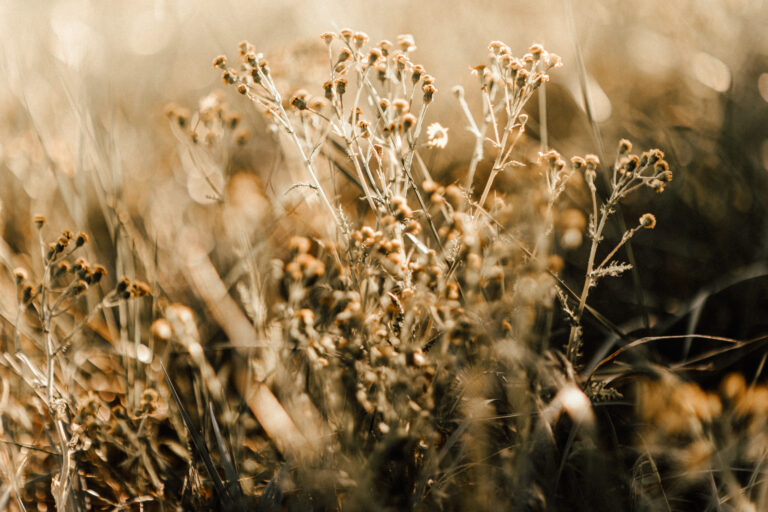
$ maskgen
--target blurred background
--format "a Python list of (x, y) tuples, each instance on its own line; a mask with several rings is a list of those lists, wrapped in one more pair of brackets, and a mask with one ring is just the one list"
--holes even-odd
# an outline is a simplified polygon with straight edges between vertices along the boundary
[[(368, 33), (372, 42), (411, 32), (418, 47), (415, 57), (434, 75), (441, 96), (429, 116), (450, 128), (451, 145), (432, 163), (444, 182), (457, 181), (469, 161), (469, 139), (450, 89), (458, 83), (475, 92), (469, 66), (484, 62), (489, 41), (503, 40), (521, 55), (533, 41), (562, 56), (565, 66), (553, 72), (547, 91), (548, 143), (567, 157), (595, 153), (610, 166), (620, 137), (632, 139), (638, 152), (655, 146), (665, 151), (676, 179), (662, 196), (639, 194), (623, 206), (622, 215), (631, 226), (646, 210), (657, 213), (658, 229), (634, 238), (632, 246), (638, 269), (634, 276), (605, 282), (591, 297), (593, 306), (627, 330), (655, 327), (657, 332), (694, 331), (744, 338), (766, 332), (768, 314), (766, 197), (768, 182), (768, 3), (762, 0), (598, 1), (491, 1), (281, 2), (136, 0), (122, 3), (81, 0), (6, 0), (0, 3), (0, 224), (5, 242), (2, 257), (14, 261), (29, 250), (23, 246), (32, 213), (43, 211), (62, 216), (57, 223), (95, 231), (106, 229), (93, 213), (114, 208), (116, 198), (145, 238), (157, 241), (161, 252), (179, 251), (184, 224), (213, 222), (188, 201), (174, 137), (162, 112), (170, 102), (192, 109), (212, 91), (224, 89), (210, 62), (218, 54), (236, 55), (237, 43), (246, 38), (268, 57), (286, 89), (303, 87), (318, 95), (326, 67), (319, 33), (348, 27)], [(283, 189), (272, 187), (274, 151), (254, 138), (238, 161), (260, 177), (251, 197), (246, 187), (241, 204), (257, 222), (271, 214), (253, 210), (253, 200), (269, 194), (283, 197)], [(565, 262), (565, 280), (578, 284), (586, 259), (586, 245), (569, 241), (557, 247)], [(259, 120), (250, 105), (226, 90), (227, 100), (258, 133)], [(536, 98), (528, 107), (533, 120), (526, 158), (535, 160), (540, 121)], [(579, 76), (579, 50), (594, 124), (584, 110)], [(584, 208), (584, 198), (575, 193), (566, 199), (577, 210)], [(80, 187), (95, 197), (86, 201), (73, 199)], [(300, 230), (316, 230), (310, 219), (296, 220)], [(217, 239), (195, 240), (210, 251)], [(512, 178), (500, 181), (500, 188), (515, 186)], [(614, 226), (607, 236), (617, 238), (621, 228)], [(139, 253), (147, 266), (152, 252)]]

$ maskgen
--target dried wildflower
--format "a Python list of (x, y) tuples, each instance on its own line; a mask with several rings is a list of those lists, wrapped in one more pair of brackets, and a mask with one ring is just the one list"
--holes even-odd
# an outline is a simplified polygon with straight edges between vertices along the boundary
[(407, 53), (416, 50), (416, 47), (414, 37), (410, 34), (402, 34), (397, 36), (397, 45), (402, 51)]
[(431, 148), (437, 148), (444, 149), (448, 142), (448, 128), (443, 126), (438, 122), (430, 124), (427, 128), (427, 138), (428, 136), (427, 146)]
[(348, 43), (349, 43), (354, 34), (354, 33), (351, 29), (347, 28), (343, 29), (339, 32), (342, 40)]
[(160, 395), (156, 390), (151, 388), (148, 388), (143, 391), (140, 399), (139, 404), (141, 411), (147, 414), (152, 415), (158, 410), (159, 406)]
[(325, 32), (320, 35), (320, 38), (328, 45), (330, 45), (336, 37), (337, 37), (335, 33), (331, 32)]
[(75, 241), (75, 246), (80, 247), (87, 243), (89, 239), (87, 234), (83, 232), (79, 232)]
[(299, 90), (290, 98), (289, 103), (295, 108), (300, 111), (306, 110), (308, 109), (307, 100), (309, 96), (308, 92), (304, 90)]
[(407, 131), (411, 128), (416, 124), (417, 120), (416, 116), (410, 113), (408, 113), (403, 116), (403, 126), (405, 131)]
[(146, 283), (141, 281), (136, 281), (131, 284), (130, 291), (130, 297), (144, 297), (152, 295), (152, 290), (150, 286)]
[(339, 96), (343, 96), (346, 91), (347, 85), (347, 80), (343, 78), (339, 78), (334, 82), (336, 90), (336, 92)]
[(624, 155), (630, 152), (632, 148), (632, 145), (630, 141), (626, 139), (622, 139), (619, 143), (619, 147), (618, 151), (619, 155)]
[(389, 40), (381, 40), (377, 45), (379, 49), (381, 49), (382, 53), (385, 57), (389, 55), (389, 51), (392, 49), (393, 45)]
[(307, 237), (299, 236), (293, 236), (289, 241), (289, 246), (291, 251), (297, 254), (305, 254), (309, 252), (311, 248), (311, 241)]
[(21, 267), (16, 267), (13, 271), (14, 280), (17, 285), (20, 285), (24, 283), (28, 280), (28, 275), (27, 270)]
[(122, 298), (126, 298), (130, 297), (130, 292), (131, 282), (128, 277), (122, 277), (118, 282), (115, 289), (118, 296)]
[(237, 71), (232, 68), (227, 68), (229, 69), (224, 70), (222, 74), (222, 82), (226, 85), (236, 84), (237, 79)]
[(46, 220), (45, 216), (41, 214), (36, 214), (33, 219), (34, 224), (36, 225), (38, 229), (42, 228), (45, 224)]
[(367, 34), (363, 32), (356, 32), (352, 37), (352, 46), (359, 50), (369, 39)]
[(213, 61), (213, 67), (216, 68), (223, 70), (226, 70), (227, 66), (227, 60), (226, 56), (222, 55), (216, 57)]
[(640, 218), (640, 225), (647, 229), (654, 229), (656, 225), (656, 219), (654, 215), (650, 213), (644, 213)]

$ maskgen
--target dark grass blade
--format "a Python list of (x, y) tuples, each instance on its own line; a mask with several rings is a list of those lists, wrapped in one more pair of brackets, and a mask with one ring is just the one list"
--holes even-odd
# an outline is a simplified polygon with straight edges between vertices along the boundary
[(215, 490), (220, 499), (229, 505), (230, 500), (223, 483), (219, 475), (216, 470), (207, 447), (199, 433), (195, 428), (190, 417), (184, 408), (177, 392), (162, 362), (161, 367), (174, 400), (179, 410), (185, 424), (190, 434), (192, 442), (199, 456), (203, 461), (206, 467), (208, 473), (213, 482)]
[(221, 459), (221, 465), (223, 466), (227, 481), (227, 491), (232, 495), (232, 499), (237, 503), (241, 503), (243, 496), (239, 481), (239, 476), (234, 466), (234, 464), (221, 433), (220, 428), (214, 414), (213, 404), (209, 401), (209, 412), (213, 429), (214, 436), (215, 436)]

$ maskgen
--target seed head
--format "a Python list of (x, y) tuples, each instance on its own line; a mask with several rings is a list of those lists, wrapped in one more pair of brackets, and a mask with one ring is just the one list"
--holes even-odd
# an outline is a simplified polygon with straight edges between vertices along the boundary
[(44, 225), (46, 221), (46, 219), (44, 215), (40, 214), (36, 214), (33, 219), (34, 222), (38, 229), (41, 229)]
[(320, 35), (320, 38), (328, 45), (330, 45), (335, 38), (337, 37), (335, 33), (329, 32), (325, 32)]
[(378, 48), (372, 48), (368, 53), (367, 61), (369, 66), (374, 66), (377, 61), (383, 57), (383, 55), (380, 49)]
[(107, 274), (107, 271), (105, 267), (99, 264), (98, 264), (93, 267), (93, 272), (91, 275), (91, 283), (95, 284), (99, 282), (103, 276)]
[(26, 282), (28, 278), (28, 274), (26, 270), (21, 267), (17, 267), (13, 272), (14, 280), (17, 285), (20, 285)]
[(394, 108), (398, 115), (401, 115), (408, 112), (409, 108), (408, 102), (404, 99), (399, 98), (394, 100), (391, 105)]
[(640, 225), (647, 229), (654, 229), (656, 225), (656, 219), (654, 215), (650, 213), (644, 213), (640, 218)]
[(591, 154), (587, 155), (586, 155), (585, 159), (587, 170), (595, 171), (597, 167), (599, 164), (599, 159), (596, 155)]
[(393, 45), (389, 40), (383, 40), (379, 42), (377, 46), (381, 49), (382, 53), (385, 57), (389, 55), (389, 51), (392, 49)]
[(417, 121), (416, 117), (412, 114), (408, 113), (403, 116), (403, 126), (405, 131), (407, 131), (415, 125)]
[(424, 93), (423, 97), (423, 101), (426, 105), (432, 102), (437, 91), (437, 89), (434, 85), (430, 84), (425, 84), (422, 88), (423, 93)]
[(336, 91), (339, 96), (344, 96), (342, 95), (346, 92), (347, 84), (348, 84), (347, 80), (343, 78), (338, 78), (335, 82)]
[(237, 71), (232, 68), (227, 68), (222, 74), (222, 82), (226, 85), (231, 85), (235, 83), (237, 79)]
[(88, 235), (83, 232), (79, 232), (75, 240), (75, 244), (77, 248), (82, 246), (89, 241)]
[(216, 68), (223, 70), (226, 70), (227, 62), (227, 58), (223, 55), (218, 55), (213, 61), (213, 67)]
[(302, 111), (303, 110), (307, 110), (308, 106), (306, 101), (309, 95), (308, 95), (307, 91), (299, 90), (291, 97), (290, 102), (291, 105), (298, 110)]
[(416, 49), (414, 37), (410, 34), (402, 34), (397, 37), (397, 45), (402, 51), (407, 53)]
[(341, 30), (340, 33), (341, 39), (348, 43), (349, 43), (354, 34), (354, 32), (350, 29), (346, 28)]
[(575, 156), (571, 158), (571, 165), (574, 170), (580, 170), (586, 167), (586, 162), (583, 157)]
[(369, 39), (367, 34), (363, 32), (356, 32), (352, 37), (352, 46), (359, 50)]
[(147, 283), (140, 281), (135, 281), (130, 288), (130, 297), (143, 297), (150, 296), (152, 292), (151, 287)]
[(619, 147), (618, 151), (619, 155), (623, 155), (628, 153), (630, 152), (632, 148), (632, 144), (629, 140), (625, 139), (621, 139), (619, 143)]

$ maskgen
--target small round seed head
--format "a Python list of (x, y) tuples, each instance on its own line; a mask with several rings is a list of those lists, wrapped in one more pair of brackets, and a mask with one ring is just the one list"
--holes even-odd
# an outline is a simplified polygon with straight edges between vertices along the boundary
[(75, 240), (75, 244), (78, 248), (82, 246), (89, 241), (88, 235), (83, 232), (79, 232)]
[(99, 264), (98, 264), (93, 267), (93, 271), (91, 275), (91, 283), (97, 283), (108, 273), (105, 267)]
[(239, 83), (237, 86), (237, 91), (242, 95), (246, 95), (248, 90), (246, 84), (242, 83)]
[(337, 36), (335, 33), (331, 32), (325, 32), (320, 35), (320, 38), (328, 45), (330, 45)]
[(492, 41), (489, 45), (488, 47), (489, 51), (495, 55), (500, 55), (502, 49), (506, 47), (506, 46), (503, 42), (499, 41)]
[(370, 124), (369, 122), (364, 120), (360, 120), (358, 123), (358, 127), (360, 131), (360, 136), (365, 139), (366, 139), (370, 138), (371, 134), (370, 129)]
[(351, 29), (345, 28), (340, 31), (340, 35), (342, 39), (343, 40), (348, 43), (349, 43), (354, 34), (354, 33)]
[(416, 84), (420, 79), (421, 78), (425, 71), (423, 67), (423, 66), (417, 64), (412, 67), (412, 72), (411, 77), (412, 83)]
[(45, 225), (46, 220), (45, 216), (41, 214), (36, 214), (33, 219), (33, 221), (39, 230), (41, 228)]
[(28, 275), (27, 270), (21, 267), (16, 267), (13, 271), (14, 280), (17, 285), (20, 285), (24, 283), (28, 280)]
[(237, 79), (237, 71), (232, 68), (227, 68), (222, 74), (222, 82), (226, 85), (231, 85), (235, 83)]
[(326, 100), (332, 101), (333, 97), (334, 82), (330, 81), (325, 81), (322, 87), (323, 87), (324, 92)]
[(146, 413), (151, 415), (156, 412), (159, 407), (160, 394), (156, 390), (151, 388), (146, 388), (142, 393), (139, 404), (142, 412)]
[(54, 272), (54, 277), (58, 277), (67, 273), (71, 270), (71, 266), (69, 262), (65, 260), (63, 260), (56, 265), (56, 268)]
[(130, 295), (133, 297), (144, 297), (152, 295), (152, 290), (150, 286), (146, 283), (141, 281), (135, 281), (130, 288)]
[(76, 296), (77, 295), (81, 294), (87, 291), (88, 287), (88, 283), (86, 280), (82, 279), (77, 281), (73, 287), (73, 292)]
[(542, 45), (537, 43), (534, 43), (528, 50), (535, 60), (539, 60), (544, 52), (544, 49)]
[(131, 287), (131, 282), (129, 278), (124, 276), (119, 281), (116, 286), (116, 291), (119, 296), (123, 298), (127, 298), (130, 294), (129, 288)]
[(289, 241), (289, 247), (292, 253), (297, 254), (305, 254), (310, 252), (311, 246), (311, 242), (308, 237), (300, 236), (293, 236)]
[(408, 112), (409, 106), (408, 102), (404, 99), (398, 98), (393, 101), (391, 105), (394, 108), (398, 115), (401, 115)]
[(416, 117), (412, 114), (408, 113), (403, 116), (403, 124), (404, 130), (408, 131), (411, 128), (415, 125), (417, 121)]
[(632, 144), (629, 140), (625, 139), (621, 139), (619, 143), (618, 151), (619, 155), (624, 155), (630, 152), (632, 148)]
[(437, 92), (437, 88), (430, 84), (425, 84), (422, 88), (423, 94), (424, 92), (423, 99), (424, 104), (428, 104), (432, 102), (434, 98), (434, 96)]
[(340, 79), (335, 80), (335, 84), (337, 95), (341, 96), (346, 92), (347, 84), (348, 84), (347, 80), (343, 78), (338, 78)]
[(587, 170), (595, 171), (596, 169), (599, 165), (599, 159), (596, 155), (590, 154), (585, 156), (585, 159)]
[(213, 67), (216, 68), (223, 70), (226, 70), (227, 63), (227, 59), (225, 55), (220, 55), (213, 59)]
[(35, 289), (32, 285), (28, 284), (23, 286), (21, 299), (23, 304), (29, 304), (36, 295)]
[(388, 56), (390, 50), (392, 49), (393, 45), (389, 40), (382, 40), (376, 45), (381, 49), (383, 56)]
[(300, 111), (307, 110), (307, 99), (309, 96), (308, 92), (304, 90), (298, 90), (290, 99), (290, 104), (295, 108)]
[(574, 170), (580, 170), (586, 167), (586, 162), (583, 157), (575, 156), (571, 158), (571, 165)]
[(416, 49), (414, 37), (410, 34), (402, 34), (397, 37), (397, 45), (402, 51), (407, 53)]
[(349, 49), (345, 48), (343, 48), (340, 52), (336, 62), (337, 65), (341, 63), (345, 62), (351, 58), (352, 57), (352, 53)]
[(363, 32), (356, 32), (352, 37), (352, 44), (356, 49), (360, 49), (369, 39), (368, 35)]
[(373, 48), (368, 52), (367, 61), (369, 66), (374, 66), (377, 61), (383, 57), (382, 51), (378, 48)]
[(268, 77), (270, 74), (270, 68), (267, 60), (262, 57), (260, 57), (258, 62), (258, 66), (261, 71), (263, 75)]
[(625, 172), (632, 173), (640, 164), (640, 159), (637, 155), (633, 155), (625, 162), (624, 167)]
[(654, 215), (650, 213), (644, 213), (640, 218), (639, 222), (642, 227), (647, 229), (651, 229), (655, 228), (656, 224), (656, 219)]

